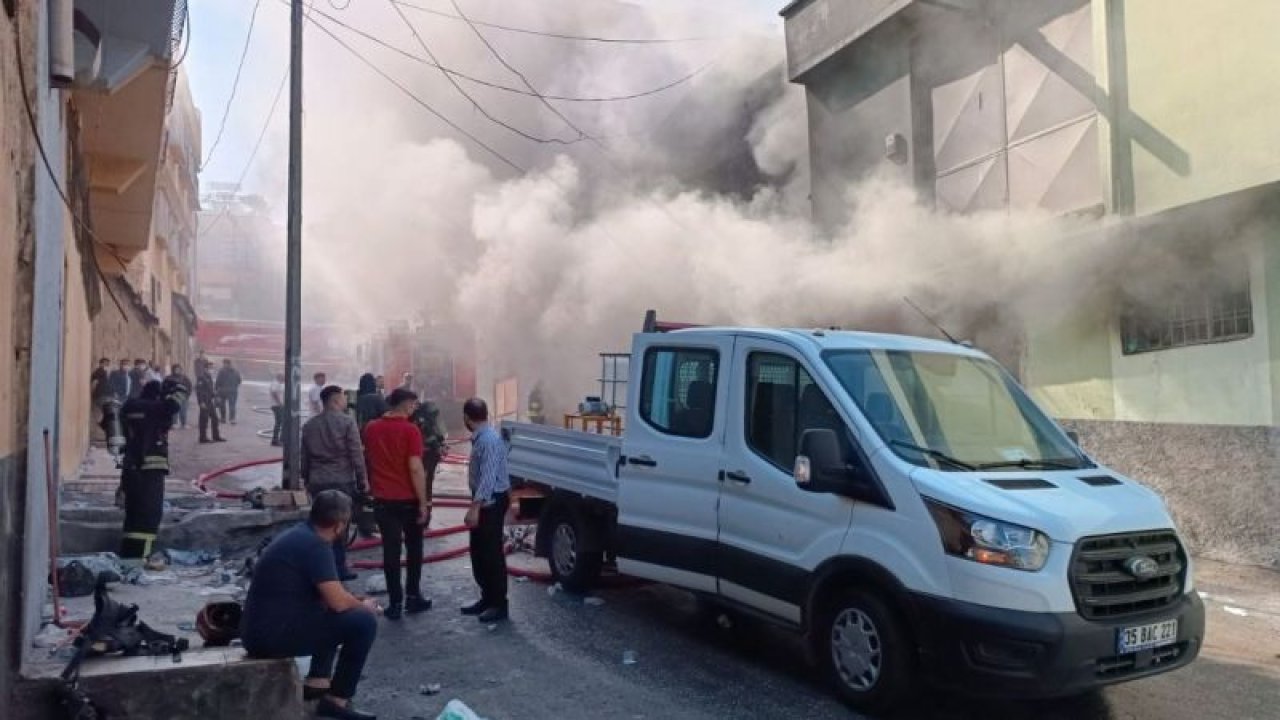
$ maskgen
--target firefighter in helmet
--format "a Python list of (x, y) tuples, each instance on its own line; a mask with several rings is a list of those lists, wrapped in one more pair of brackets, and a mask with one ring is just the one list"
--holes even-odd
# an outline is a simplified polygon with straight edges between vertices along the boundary
[(121, 485), (125, 496), (125, 514), (120, 556), (126, 559), (146, 558), (151, 552), (162, 519), (165, 479), (169, 471), (168, 448), (168, 433), (188, 391), (180, 382), (168, 380), (147, 382), (139, 397), (129, 400), (120, 410), (125, 442), (122, 461)]

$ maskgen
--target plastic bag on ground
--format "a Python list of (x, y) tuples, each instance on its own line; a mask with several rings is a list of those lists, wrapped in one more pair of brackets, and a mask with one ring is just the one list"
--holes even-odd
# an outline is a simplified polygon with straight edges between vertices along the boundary
[(205, 550), (199, 550), (191, 551), (172, 549), (166, 549), (164, 552), (171, 564), (183, 566), (194, 566), (210, 564), (218, 560), (220, 556), (217, 552)]
[(108, 573), (107, 582), (119, 582), (123, 576), (124, 572), (120, 559), (115, 553), (109, 552), (66, 556), (58, 557), (58, 567), (62, 568), (75, 561), (84, 566), (94, 573), (95, 577), (103, 573)]
[(365, 592), (370, 595), (378, 595), (388, 593), (385, 574), (381, 573), (369, 574), (365, 579)]
[(484, 720), (460, 700), (456, 699), (452, 699), (447, 704), (441, 713), (437, 716), (436, 720)]

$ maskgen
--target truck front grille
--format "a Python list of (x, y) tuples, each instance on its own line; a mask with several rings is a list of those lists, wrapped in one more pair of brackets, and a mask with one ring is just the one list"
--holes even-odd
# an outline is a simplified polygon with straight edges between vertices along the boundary
[[(1186, 572), (1186, 555), (1175, 533), (1171, 531), (1151, 531), (1084, 538), (1078, 543), (1070, 568), (1070, 580), (1078, 612), (1087, 619), (1100, 620), (1123, 617), (1158, 609), (1176, 601), (1183, 591)], [(1150, 557), (1159, 566), (1153, 577), (1139, 579), (1126, 568), (1129, 559), (1143, 556)]]

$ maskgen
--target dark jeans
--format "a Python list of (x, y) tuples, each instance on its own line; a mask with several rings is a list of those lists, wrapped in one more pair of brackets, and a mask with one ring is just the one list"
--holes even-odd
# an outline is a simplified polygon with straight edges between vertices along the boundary
[(408, 596), (421, 597), (420, 588), (424, 546), (423, 527), (418, 524), (418, 503), (414, 501), (378, 501), (374, 508), (375, 519), (381, 531), (384, 569), (391, 604), (402, 604), (405, 592), (401, 585), (401, 545), (405, 547), (407, 556), (405, 572)]
[(273, 445), (281, 443), (281, 434), (285, 417), (285, 408), (281, 405), (273, 405), (272, 408), (274, 419), (271, 441)]
[(212, 404), (201, 404), (199, 408), (198, 422), (199, 426), (199, 439), (206, 442), (210, 437), (208, 433), (211, 425), (212, 437), (215, 440), (220, 439), (219, 425), (219, 421), (216, 409)]
[(121, 558), (145, 558), (151, 553), (163, 516), (164, 488), (166, 470), (124, 470), (121, 477), (121, 485), (125, 498), (125, 514), (120, 551)]
[[(346, 700), (354, 697), (366, 660), (377, 634), (377, 622), (373, 613), (363, 608), (356, 608), (340, 613), (327, 612), (310, 620), (300, 621), (286, 633), (277, 633), (275, 637), (262, 642), (251, 638), (245, 638), (245, 650), (251, 657), (282, 659), (311, 655), (311, 662), (307, 678), (318, 679), (332, 678), (330, 694)], [(336, 673), (334, 669), (335, 655), (337, 660)]]
[(505, 515), (510, 503), (509, 493), (497, 495), (493, 504), (480, 510), (478, 526), (470, 530), (470, 556), (474, 578), (481, 591), (480, 603), (489, 608), (505, 608), (507, 604), (507, 570), (505, 560), (503, 537)]
[(218, 396), (218, 411), (222, 422), (235, 422), (236, 418), (236, 409), (238, 397), (238, 392), (224, 392)]

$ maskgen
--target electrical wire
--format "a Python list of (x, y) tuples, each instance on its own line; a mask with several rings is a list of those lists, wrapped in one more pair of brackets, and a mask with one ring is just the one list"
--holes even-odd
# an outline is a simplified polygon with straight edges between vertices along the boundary
[[(617, 38), (571, 34), (514, 27), (491, 22), (471, 21), (478, 25), (508, 32), (575, 41), (617, 44), (635, 44), (639, 45), (702, 42), (719, 39), (714, 37), (658, 38)], [(425, 13), (457, 20), (466, 19), (461, 16), (399, 0), (393, 0), (393, 3)]]
[(500, 161), (523, 175), (527, 173), (525, 169), (441, 113), (375, 64), (339, 37), (328, 28), (313, 19), (309, 18), (314, 25), (376, 73), (389, 82), (420, 106), (435, 116), (447, 125), (485, 150)]
[(528, 90), (533, 93), (540, 103), (560, 119), (571, 129), (578, 133), (579, 139), (586, 139), (591, 137), (588, 133), (567, 117), (541, 95), (524, 74), (506, 60), (500, 52), (493, 46), (476, 25), (464, 12), (456, 0), (451, 0), (454, 9), (477, 37), (485, 46), (493, 57), (504, 67), (519, 78)]
[(572, 96), (534, 93), (528, 90), (488, 81), (436, 63), (395, 46), (378, 37), (351, 25), (321, 10), (313, 9), (314, 13), (337, 25), (378, 45), (416, 62), (432, 67), (458, 78), (479, 85), (510, 93), (534, 97), (539, 97), (560, 102), (602, 103), (634, 100), (658, 94), (691, 81), (715, 63), (709, 62), (689, 73), (657, 87), (626, 94), (607, 96)]
[[(569, 140), (552, 137), (543, 137), (531, 134), (497, 117), (488, 111), (484, 106), (462, 87), (454, 77), (449, 73), (441, 71), (443, 75), (459, 94), (469, 101), (475, 110), (491, 122), (527, 140), (544, 144), (554, 144), (569, 145), (582, 141), (586, 136), (582, 136)], [(410, 31), (422, 49), (433, 62), (439, 65), (439, 61), (417, 29), (394, 0), (388, 0), (390, 5)]]
[(244, 42), (231, 89), (222, 117), (218, 131), (215, 136), (205, 160), (201, 163), (200, 171), (207, 167), (217, 149), (225, 131), (228, 117), (231, 111), (251, 42), (254, 28), (256, 24), (256, 19), (262, 0), (255, 0)]
[[(88, 235), (94, 244), (103, 247), (113, 254), (124, 267), (123, 262), (111, 247), (99, 239), (91, 227), (77, 213), (69, 196), (61, 184), (54, 170), (41, 137), (34, 111), (29, 98), (29, 91), (26, 81), (25, 66), (22, 56), (20, 37), (15, 22), (14, 29), (14, 43), (16, 59), (16, 68), (25, 112), (37, 149), (50, 180), (62, 200), (75, 224)], [(122, 316), (128, 321), (128, 314), (109, 283), (99, 263), (95, 252), (91, 252), (90, 257), (100, 281)]]

